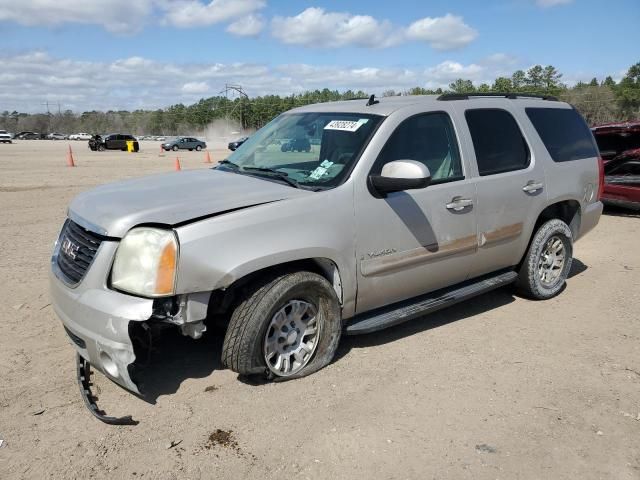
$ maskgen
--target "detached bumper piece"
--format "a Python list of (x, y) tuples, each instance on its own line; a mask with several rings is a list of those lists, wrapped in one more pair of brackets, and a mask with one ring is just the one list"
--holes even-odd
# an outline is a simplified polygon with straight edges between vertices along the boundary
[(133, 420), (130, 415), (122, 417), (115, 417), (107, 416), (105, 412), (99, 408), (96, 402), (97, 398), (93, 394), (91, 390), (91, 384), (90, 380), (91, 374), (91, 366), (89, 362), (84, 359), (81, 355), (77, 354), (76, 355), (77, 379), (81, 395), (85, 405), (94, 417), (107, 424), (114, 425), (136, 425), (140, 422)]

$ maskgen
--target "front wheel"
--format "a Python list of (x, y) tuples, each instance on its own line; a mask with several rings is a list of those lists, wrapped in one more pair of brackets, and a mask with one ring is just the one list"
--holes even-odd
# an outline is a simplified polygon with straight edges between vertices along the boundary
[(519, 271), (516, 287), (522, 294), (533, 299), (542, 300), (551, 298), (558, 294), (564, 286), (572, 265), (573, 242), (571, 229), (563, 220), (553, 219), (542, 224), (535, 233)]
[(331, 284), (322, 276), (309, 272), (296, 272), (273, 277), (253, 286), (233, 312), (223, 344), (222, 361), (225, 366), (242, 375), (262, 374), (269, 379), (299, 378), (315, 372), (330, 363), (336, 351), (341, 335), (341, 316), (338, 298)]
[(198, 152), (202, 150), (202, 146), (198, 145), (197, 147), (196, 145), (196, 151), (198, 151)]
[(179, 147), (176, 145), (175, 144), (172, 148), (172, 150), (175, 151), (173, 152), (178, 151)]
[(97, 149), (99, 151), (105, 151), (105, 145), (102, 145), (102, 144), (98, 146)]

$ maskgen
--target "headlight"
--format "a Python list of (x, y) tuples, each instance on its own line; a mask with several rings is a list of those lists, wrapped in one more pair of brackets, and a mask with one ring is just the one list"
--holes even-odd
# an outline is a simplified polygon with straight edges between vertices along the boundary
[(120, 243), (117, 249), (111, 275), (111, 284), (114, 288), (131, 293), (149, 297), (156, 297), (172, 295), (175, 290), (175, 282), (178, 253), (178, 242), (173, 231), (154, 228), (141, 227), (133, 229), (127, 233)]

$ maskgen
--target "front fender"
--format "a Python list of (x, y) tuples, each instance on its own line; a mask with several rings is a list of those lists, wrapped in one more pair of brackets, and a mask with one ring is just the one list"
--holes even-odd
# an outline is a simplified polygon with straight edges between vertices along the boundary
[(342, 285), (343, 305), (345, 316), (355, 307), (356, 284), (355, 267), (355, 247), (351, 188), (346, 184), (333, 190), (248, 208), (185, 225), (176, 229), (180, 242), (180, 255), (177, 279), (177, 294), (223, 289), (247, 275), (266, 268), (298, 260), (315, 259), (325, 259), (334, 263), (338, 269)]

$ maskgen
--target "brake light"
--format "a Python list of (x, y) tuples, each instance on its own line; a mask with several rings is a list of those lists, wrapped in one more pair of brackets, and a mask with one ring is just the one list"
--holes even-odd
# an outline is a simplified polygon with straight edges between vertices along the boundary
[(605, 182), (604, 167), (604, 163), (602, 157), (598, 156), (598, 171), (599, 177), (598, 190), (597, 201), (601, 201), (604, 192)]

